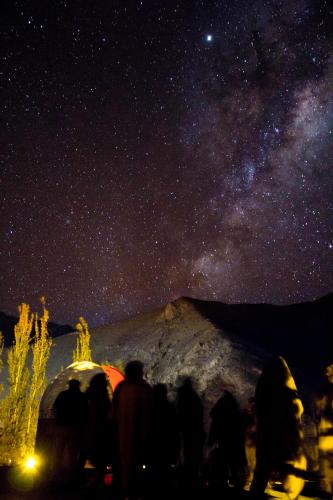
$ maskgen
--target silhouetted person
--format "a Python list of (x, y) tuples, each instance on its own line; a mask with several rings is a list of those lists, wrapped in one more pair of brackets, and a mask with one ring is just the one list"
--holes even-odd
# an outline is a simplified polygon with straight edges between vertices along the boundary
[(303, 475), (306, 468), (306, 461), (303, 451), (303, 438), (301, 426), (301, 416), (303, 412), (303, 406), (297, 392), (294, 380), (286, 362), (282, 357), (277, 357), (266, 367), (259, 378), (255, 394), (257, 426), (256, 461), (254, 477), (251, 487), (251, 491), (256, 497), (263, 494), (272, 473), (279, 473), (284, 489), (288, 494), (290, 499), (297, 498), (304, 485)]
[(171, 466), (178, 463), (180, 448), (180, 441), (178, 421), (175, 405), (170, 402), (167, 397), (167, 389), (166, 385), (161, 383), (153, 387), (154, 418), (153, 431), (153, 453), (152, 457), (156, 481), (163, 481), (164, 485), (170, 477)]
[(219, 470), (219, 474), (222, 486), (226, 486), (229, 483), (238, 487), (243, 486), (244, 482), (245, 468), (245, 454), (242, 415), (237, 402), (234, 396), (226, 389), (211, 411), (210, 415), (212, 420), (209, 434), (208, 443), (209, 447), (215, 445), (216, 449), (215, 457), (217, 462), (215, 466)]
[(191, 379), (189, 377), (184, 380), (182, 385), (178, 388), (177, 395), (177, 407), (182, 444), (182, 454), (183, 464), (190, 481), (194, 483), (198, 476), (199, 470), (202, 463), (203, 455), (203, 446), (205, 438), (203, 418), (203, 405), (201, 399), (193, 387)]
[(125, 495), (137, 495), (141, 487), (142, 476), (151, 460), (151, 446), (153, 414), (153, 399), (152, 390), (148, 383), (143, 379), (143, 364), (139, 361), (130, 361), (125, 368), (125, 380), (118, 385), (114, 393), (112, 411), (112, 419), (115, 426), (118, 460), (118, 464), (115, 464), (121, 489)]
[(98, 475), (102, 477), (107, 465), (111, 462), (111, 455), (110, 450), (113, 444), (110, 444), (111, 436), (111, 401), (109, 396), (108, 383), (105, 373), (101, 373), (94, 376), (91, 380), (86, 392), (88, 403), (88, 418), (86, 432), (86, 456), (97, 469)]
[(331, 365), (326, 368), (325, 375), (325, 380), (321, 392), (316, 399), (316, 416), (318, 431), (319, 465), (321, 476), (321, 488), (327, 493), (331, 495), (333, 494), (333, 365)]
[(87, 418), (87, 400), (85, 395), (80, 391), (80, 381), (73, 379), (68, 382), (69, 388), (59, 393), (53, 405), (53, 410), (56, 420), (56, 428), (54, 462), (54, 473), (55, 479), (73, 479), (78, 470), (81, 458), (83, 442), (83, 433)]

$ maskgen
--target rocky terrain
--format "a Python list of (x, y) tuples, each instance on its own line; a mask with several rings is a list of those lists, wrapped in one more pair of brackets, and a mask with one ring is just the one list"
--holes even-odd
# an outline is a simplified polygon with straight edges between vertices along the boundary
[[(244, 304), (230, 305), (187, 298), (181, 298), (157, 310), (123, 321), (91, 330), (91, 344), (94, 362), (99, 363), (123, 364), (132, 359), (140, 359), (145, 365), (147, 379), (152, 383), (164, 382), (174, 389), (186, 375), (192, 377), (197, 389), (204, 399), (208, 408), (216, 401), (223, 387), (235, 393), (243, 406), (254, 392), (255, 384), (263, 366), (273, 353), (284, 355), (292, 368), (297, 384), (307, 398), (317, 385), (324, 367), (332, 362), (333, 354), (330, 345), (332, 326), (332, 294), (317, 301), (289, 306), (255, 305)], [(49, 380), (72, 362), (72, 353), (76, 343), (77, 333), (71, 332), (54, 338), (51, 357), (49, 361), (47, 374)]]
[[(242, 304), (234, 305), (181, 298), (160, 309), (127, 320), (97, 328), (91, 331), (91, 342), (94, 362), (101, 363), (124, 364), (131, 359), (140, 359), (145, 363), (147, 379), (152, 383), (160, 381), (175, 387), (185, 375), (192, 377), (199, 392), (206, 398), (208, 406), (215, 401), (223, 388), (227, 388), (237, 395), (241, 403), (245, 404), (254, 391), (254, 386), (262, 368), (273, 353), (285, 356), (293, 371), (300, 390), (308, 393), (315, 389), (325, 366), (333, 361), (330, 346), (332, 326), (331, 308), (333, 296), (331, 295), (314, 302), (289, 306), (253, 305)], [(49, 377), (54, 376), (61, 366), (70, 365), (72, 352), (77, 334), (73, 333), (54, 340), (53, 355), (49, 367)]]

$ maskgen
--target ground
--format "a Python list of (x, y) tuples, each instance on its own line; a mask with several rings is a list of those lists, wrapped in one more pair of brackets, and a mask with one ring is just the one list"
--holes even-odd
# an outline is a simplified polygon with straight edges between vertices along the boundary
[[(111, 500), (118, 500), (118, 496), (114, 492), (111, 485), (95, 484), (94, 479), (94, 472), (90, 470), (86, 471), (83, 479), (76, 484), (69, 484), (57, 486), (47, 484), (38, 486), (36, 478), (34, 482), (27, 480), (21, 482), (21, 487), (18, 487), (18, 482), (14, 485), (12, 469), (5, 467), (0, 467), (0, 496), (1, 500)], [(208, 488), (196, 488), (191, 491), (179, 482), (175, 481), (171, 486), (161, 484), (149, 495), (143, 497), (148, 500), (165, 500), (171, 498), (175, 500), (191, 499), (200, 500), (250, 500), (250, 496), (248, 492), (239, 493), (231, 489), (221, 495), (221, 492), (213, 492)], [(312, 493), (309, 483), (304, 490), (304, 495), (301, 495), (298, 500), (328, 500), (328, 497), (312, 489)], [(266, 500), (283, 499), (287, 500), (287, 494), (274, 490), (266, 490)]]

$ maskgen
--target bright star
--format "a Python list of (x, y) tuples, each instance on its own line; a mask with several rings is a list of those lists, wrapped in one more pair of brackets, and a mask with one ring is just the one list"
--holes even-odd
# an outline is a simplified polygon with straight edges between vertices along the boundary
[(211, 42), (213, 40), (213, 36), (211, 34), (207, 34), (206, 36), (206, 40), (207, 42)]

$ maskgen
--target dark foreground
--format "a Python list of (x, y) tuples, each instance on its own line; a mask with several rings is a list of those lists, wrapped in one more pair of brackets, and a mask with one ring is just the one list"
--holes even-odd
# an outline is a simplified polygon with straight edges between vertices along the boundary
[[(93, 469), (85, 470), (83, 476), (76, 482), (64, 482), (60, 484), (51, 484), (46, 481), (42, 481), (38, 474), (24, 474), (16, 469), (8, 467), (0, 467), (0, 500), (7, 500), (125, 500), (116, 492), (111, 475), (107, 476), (103, 481), (98, 481)], [(182, 500), (186, 499), (197, 500), (263, 500), (253, 498), (249, 492), (232, 488), (226, 488), (203, 481), (192, 484), (187, 481), (182, 470), (174, 470), (171, 477), (157, 480), (154, 484), (150, 481), (142, 484), (141, 490), (136, 496), (130, 497), (130, 500)], [(313, 499), (311, 500), (328, 500), (329, 497), (320, 491), (315, 482), (308, 482), (298, 500)], [(273, 490), (267, 490), (264, 499), (270, 499), (279, 498), (287, 500), (287, 494), (278, 491), (278, 487)]]

